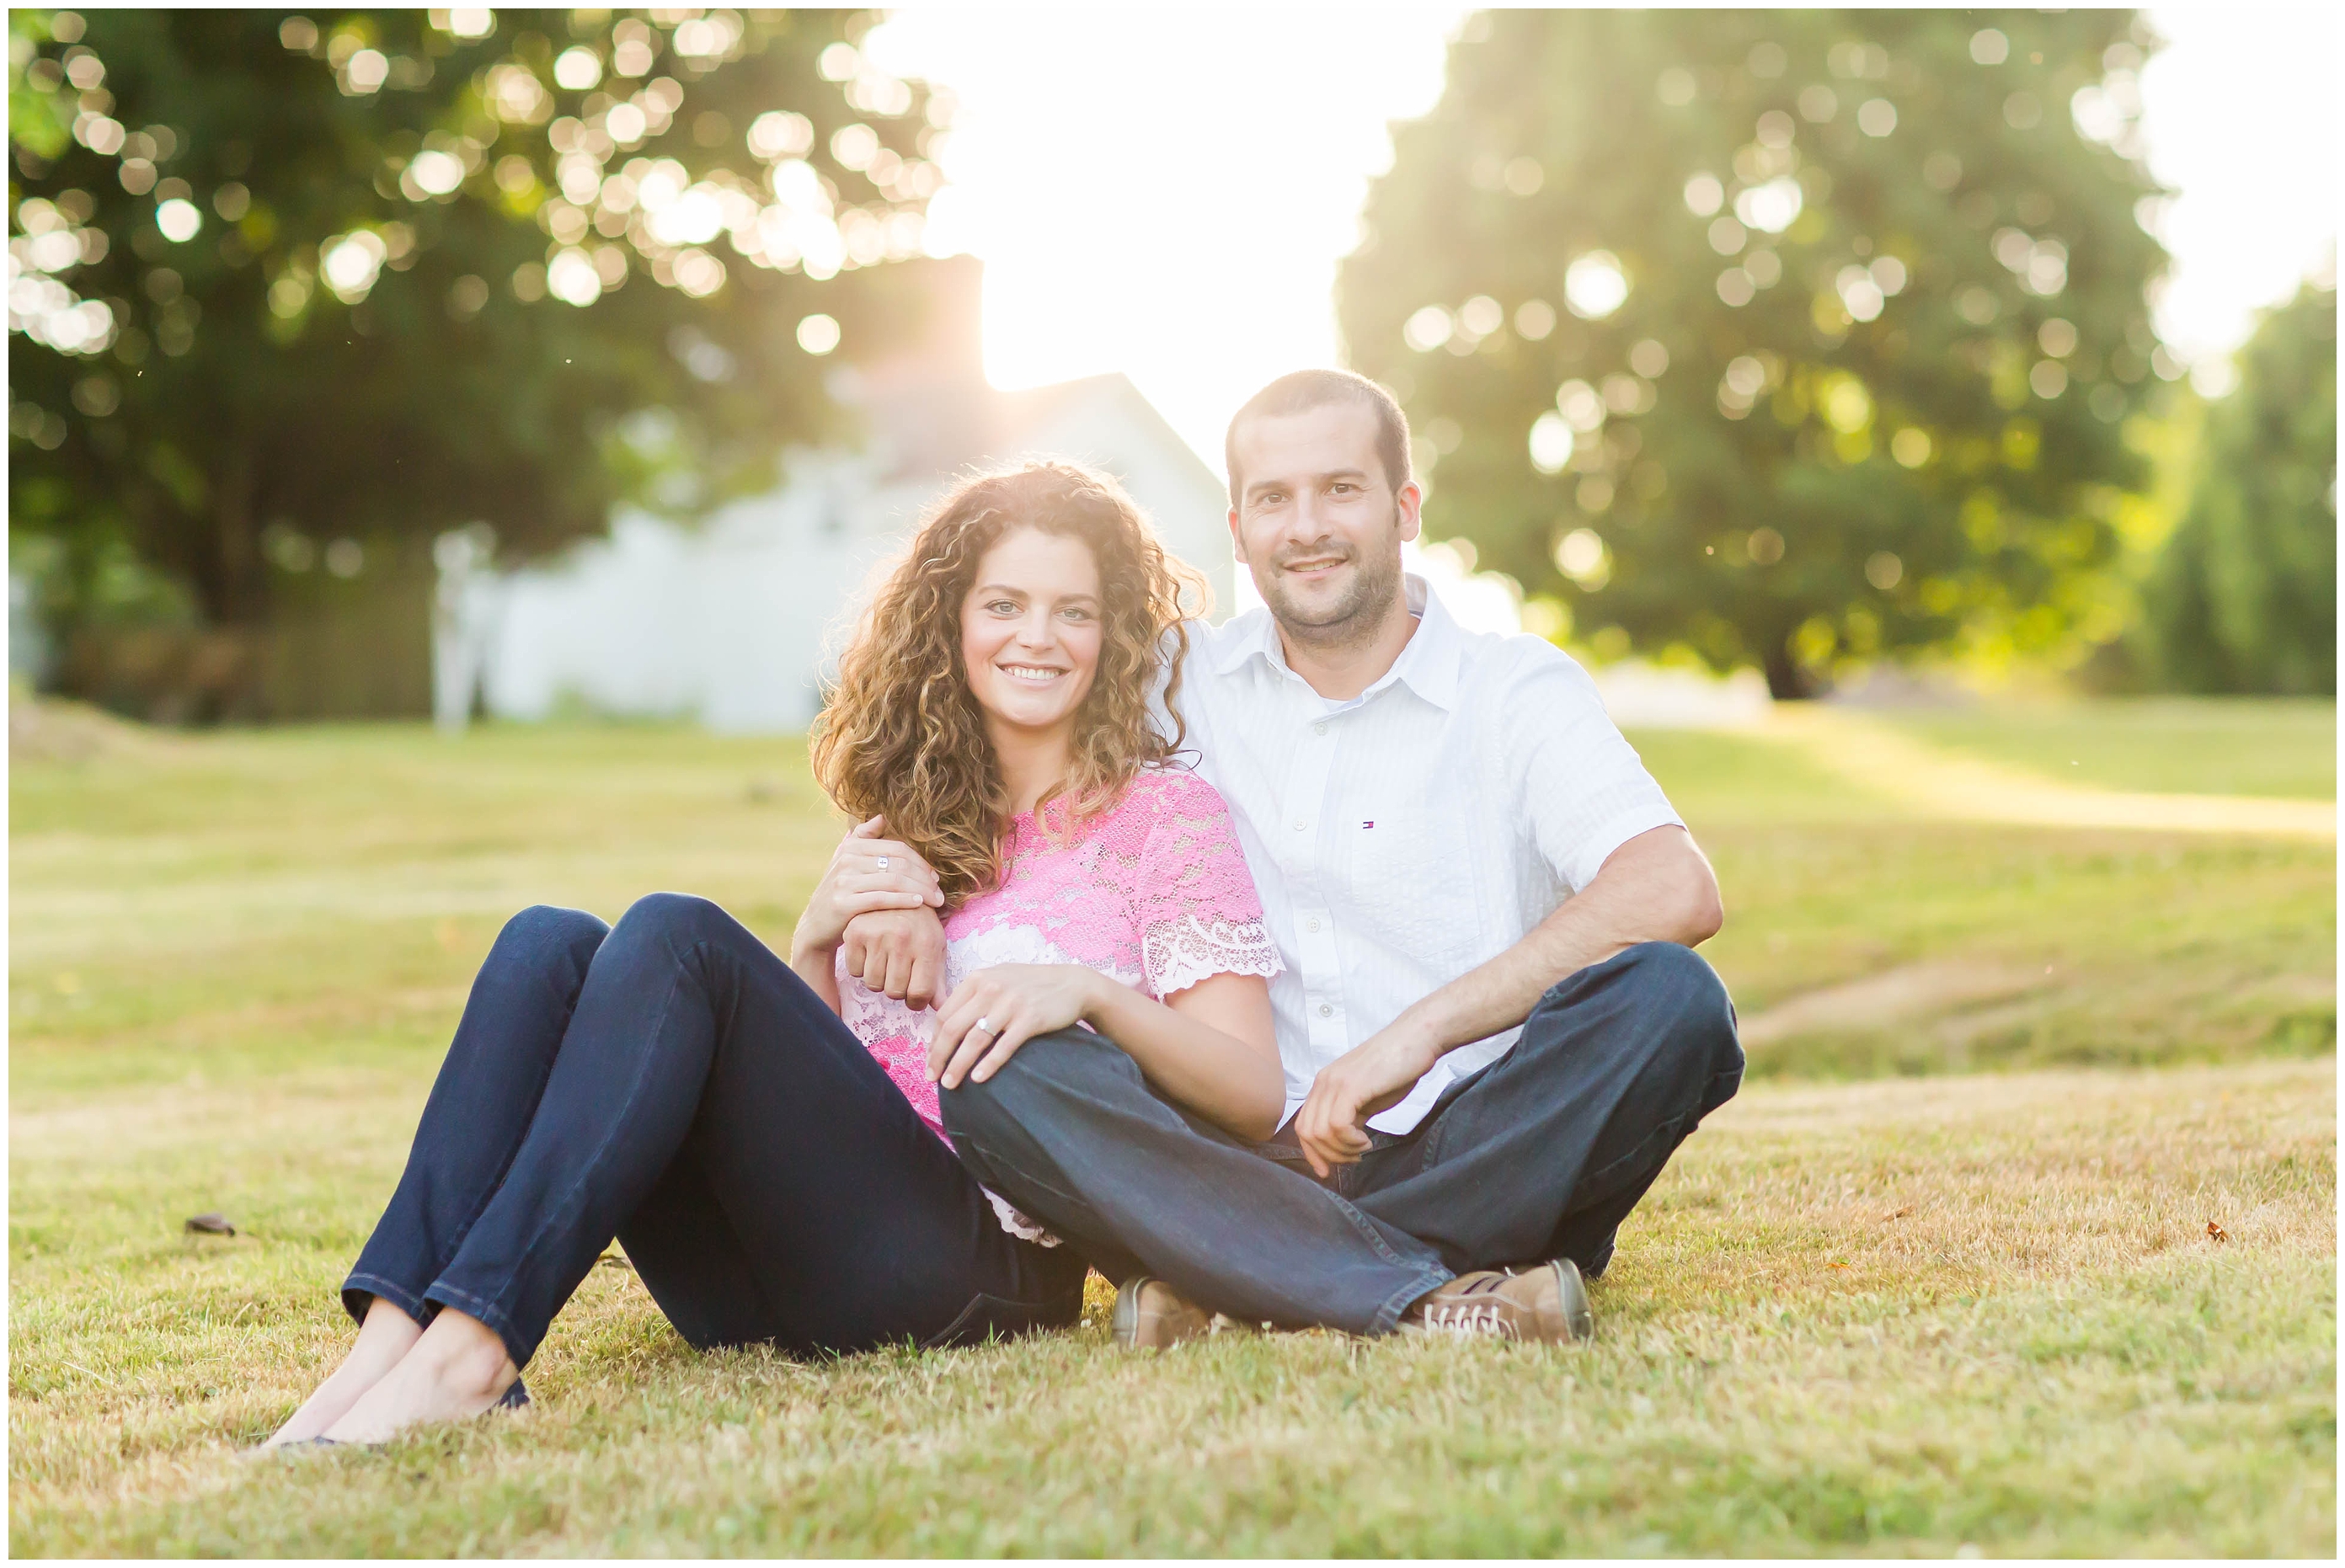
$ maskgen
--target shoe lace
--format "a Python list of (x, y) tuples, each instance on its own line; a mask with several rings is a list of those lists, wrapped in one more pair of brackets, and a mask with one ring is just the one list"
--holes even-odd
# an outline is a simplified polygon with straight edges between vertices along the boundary
[(1518, 1332), (1512, 1317), (1502, 1303), (1486, 1299), (1452, 1300), (1429, 1306), (1423, 1314), (1424, 1326), (1429, 1330), (1466, 1337), (1518, 1338)]

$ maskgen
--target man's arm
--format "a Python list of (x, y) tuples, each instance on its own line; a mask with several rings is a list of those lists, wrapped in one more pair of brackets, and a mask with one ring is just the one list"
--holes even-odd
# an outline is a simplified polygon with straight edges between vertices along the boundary
[(854, 916), (846, 926), (841, 945), (847, 970), (870, 988), (906, 1002), (917, 1011), (938, 1003), (946, 968), (946, 941), (938, 912), (925, 908), (874, 911)]
[(1400, 1099), (1448, 1051), (1524, 1022), (1543, 994), (1564, 977), (1639, 943), (1660, 940), (1693, 946), (1716, 933), (1723, 918), (1717, 882), (1706, 859), (1683, 828), (1672, 825), (1650, 829), (1615, 848), (1592, 880), (1512, 947), (1417, 1001), (1386, 1027), (1321, 1071), (1294, 1122), (1299, 1143), (1315, 1168), (1325, 1176), (1333, 1165), (1355, 1161), (1369, 1147), (1365, 1120)]

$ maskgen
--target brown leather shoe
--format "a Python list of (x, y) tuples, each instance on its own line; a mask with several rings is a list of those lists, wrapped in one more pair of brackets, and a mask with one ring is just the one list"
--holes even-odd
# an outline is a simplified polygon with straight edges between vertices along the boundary
[(1401, 1331), (1555, 1344), (1585, 1340), (1592, 1336), (1592, 1315), (1579, 1271), (1569, 1259), (1558, 1259), (1522, 1274), (1510, 1270), (1481, 1270), (1457, 1277), (1411, 1307), (1398, 1326)]
[(1113, 1342), (1126, 1349), (1167, 1349), (1216, 1332), (1216, 1315), (1187, 1300), (1162, 1280), (1142, 1275), (1120, 1286), (1114, 1305), (1112, 1322)]

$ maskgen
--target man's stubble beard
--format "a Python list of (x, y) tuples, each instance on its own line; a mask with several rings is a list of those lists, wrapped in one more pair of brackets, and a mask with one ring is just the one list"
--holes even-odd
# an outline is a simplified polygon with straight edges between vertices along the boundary
[[(1265, 604), (1284, 637), (1323, 651), (1336, 652), (1374, 640), (1401, 591), (1401, 565), (1397, 550), (1366, 555), (1355, 554), (1356, 573), (1349, 590), (1334, 606), (1309, 618), (1281, 587), (1263, 592)], [(1396, 531), (1400, 513), (1396, 506), (1392, 522)], [(1274, 585), (1281, 582), (1275, 570), (1271, 577)]]

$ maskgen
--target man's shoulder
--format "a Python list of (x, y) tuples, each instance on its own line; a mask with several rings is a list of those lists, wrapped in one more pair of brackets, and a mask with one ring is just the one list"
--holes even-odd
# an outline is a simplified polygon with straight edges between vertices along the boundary
[(1182, 666), (1181, 682), (1184, 713), (1193, 720), (1214, 694), (1230, 693), (1246, 680), (1252, 662), (1248, 656), (1263, 649), (1270, 633), (1269, 612), (1258, 606), (1215, 625), (1194, 618), (1183, 623), (1189, 649)]
[(1573, 656), (1546, 639), (1529, 632), (1461, 632), (1461, 674), (1468, 680), (1478, 696), (1503, 701), (1532, 689), (1551, 699), (1569, 693), (1601, 706), (1600, 698), (1592, 678)]
[(1215, 624), (1196, 618), (1184, 622), (1192, 646), (1201, 663), (1211, 667), (1215, 674), (1244, 653), (1264, 646), (1270, 616), (1266, 608), (1258, 605)]

